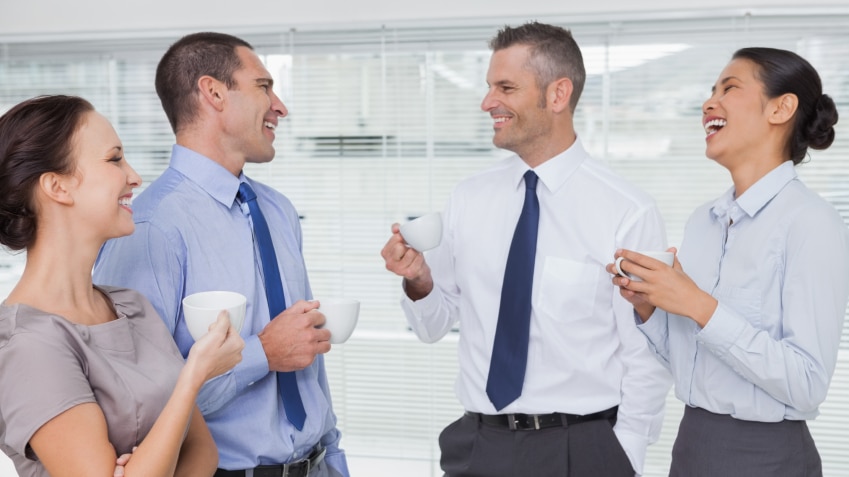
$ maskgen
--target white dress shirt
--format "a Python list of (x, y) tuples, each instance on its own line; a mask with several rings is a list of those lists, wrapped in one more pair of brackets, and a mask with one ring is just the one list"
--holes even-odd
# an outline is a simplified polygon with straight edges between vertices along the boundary
[(836, 209), (799, 181), (792, 162), (787, 161), (766, 175), (735, 200), (733, 187), (718, 199), (697, 209), (688, 222), (678, 258), (684, 270), (698, 286), (719, 300), (717, 309), (703, 330), (690, 319), (658, 310), (640, 327), (661, 359), (669, 366), (674, 377), (677, 397), (685, 404), (744, 420), (767, 422), (812, 419), (818, 415), (818, 406), (825, 399), (835, 366), (849, 291), (849, 231)]
[[(619, 405), (618, 421), (614, 429), (635, 470), (640, 474), (647, 445), (657, 439), (661, 427), (665, 397), (672, 382), (668, 374), (652, 355), (645, 340), (633, 324), (632, 306), (620, 296), (605, 268), (618, 248), (663, 251), (666, 247), (665, 228), (653, 199), (611, 172), (607, 166), (589, 157), (578, 139), (572, 147), (534, 169), (540, 180), (536, 190), (541, 205), (533, 288), (528, 361), (522, 395), (501, 413), (592, 413)], [(497, 413), (485, 392), (508, 252), (525, 197), (523, 175), (530, 167), (515, 155), (460, 183), (451, 196), (444, 214), (443, 243), (426, 255), (436, 286), (428, 296), (415, 302), (406, 297), (401, 302), (413, 331), (425, 342), (436, 342), (460, 322), (459, 358), (460, 372), (456, 385), (457, 396), (466, 410), (488, 414)]]

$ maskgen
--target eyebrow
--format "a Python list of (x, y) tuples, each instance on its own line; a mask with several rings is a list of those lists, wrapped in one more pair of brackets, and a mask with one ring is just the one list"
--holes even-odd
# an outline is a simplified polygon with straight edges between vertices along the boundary
[(263, 86), (267, 85), (272, 87), (274, 83), (273, 79), (269, 78), (258, 78), (256, 79), (255, 80), (255, 84), (259, 86)]

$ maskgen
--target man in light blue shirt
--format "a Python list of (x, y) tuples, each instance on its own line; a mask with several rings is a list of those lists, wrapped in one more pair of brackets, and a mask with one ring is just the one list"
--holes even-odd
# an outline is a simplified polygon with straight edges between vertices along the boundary
[[(315, 310), (302, 252), (302, 236), (297, 212), (288, 199), (269, 187), (247, 178), (241, 170), (246, 162), (269, 162), (274, 156), (274, 129), (288, 111), (272, 89), (272, 78), (249, 44), (235, 37), (214, 33), (199, 33), (183, 37), (168, 50), (157, 68), (156, 89), (176, 136), (169, 168), (141, 194), (134, 204), (135, 234), (105, 244), (94, 270), (95, 282), (131, 287), (145, 293), (169, 328), (184, 357), (193, 343), (185, 324), (181, 306), (182, 298), (198, 291), (231, 290), (247, 296), (246, 319), (241, 334), (246, 343), (242, 361), (234, 370), (206, 383), (197, 401), (219, 448), (218, 477), (269, 475), (324, 477), (349, 476), (344, 452), (339, 448), (340, 434), (336, 426), (322, 353), (329, 351), (329, 332), (315, 327), (323, 323), (323, 316)], [(288, 309), (276, 316), (270, 316), (259, 249), (256, 244), (249, 207), (236, 197), (241, 183), (250, 185), (270, 231)], [(301, 430), (291, 423), (278, 389), (278, 372), (294, 371), (306, 418)]]

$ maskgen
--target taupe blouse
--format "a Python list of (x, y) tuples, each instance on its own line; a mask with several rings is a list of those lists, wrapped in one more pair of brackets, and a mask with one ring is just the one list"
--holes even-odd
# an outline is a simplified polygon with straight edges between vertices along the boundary
[(107, 422), (109, 439), (118, 454), (127, 453), (146, 436), (170, 396), (184, 362), (169, 332), (147, 299), (134, 290), (103, 286), (98, 288), (112, 300), (117, 317), (114, 321), (93, 326), (74, 324), (61, 317), (24, 305), (0, 305), (0, 447), (13, 461), (20, 477), (48, 475), (29, 446), (29, 440), (39, 428), (54, 417), (81, 403), (96, 402), (102, 409)]

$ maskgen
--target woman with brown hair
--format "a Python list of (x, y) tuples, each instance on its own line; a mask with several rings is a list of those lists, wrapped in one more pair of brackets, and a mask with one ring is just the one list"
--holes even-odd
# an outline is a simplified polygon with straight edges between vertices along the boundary
[(240, 361), (243, 342), (223, 312), (208, 334), (194, 345), (185, 363), (150, 302), (133, 290), (92, 284), (91, 269), (102, 244), (108, 239), (133, 233), (134, 227), (131, 205), (132, 192), (142, 181), (124, 158), (123, 145), (109, 122), (85, 100), (70, 96), (43, 96), (20, 103), (0, 118), (0, 243), (12, 250), (27, 250), (27, 263), (20, 281), (0, 306), (0, 447), (12, 459), (20, 476), (112, 476), (118, 454), (134, 453), (122, 470), (127, 475), (169, 476), (174, 475), (211, 476), (217, 465), (217, 449), (194, 402), (200, 387), (207, 380), (231, 368)]

